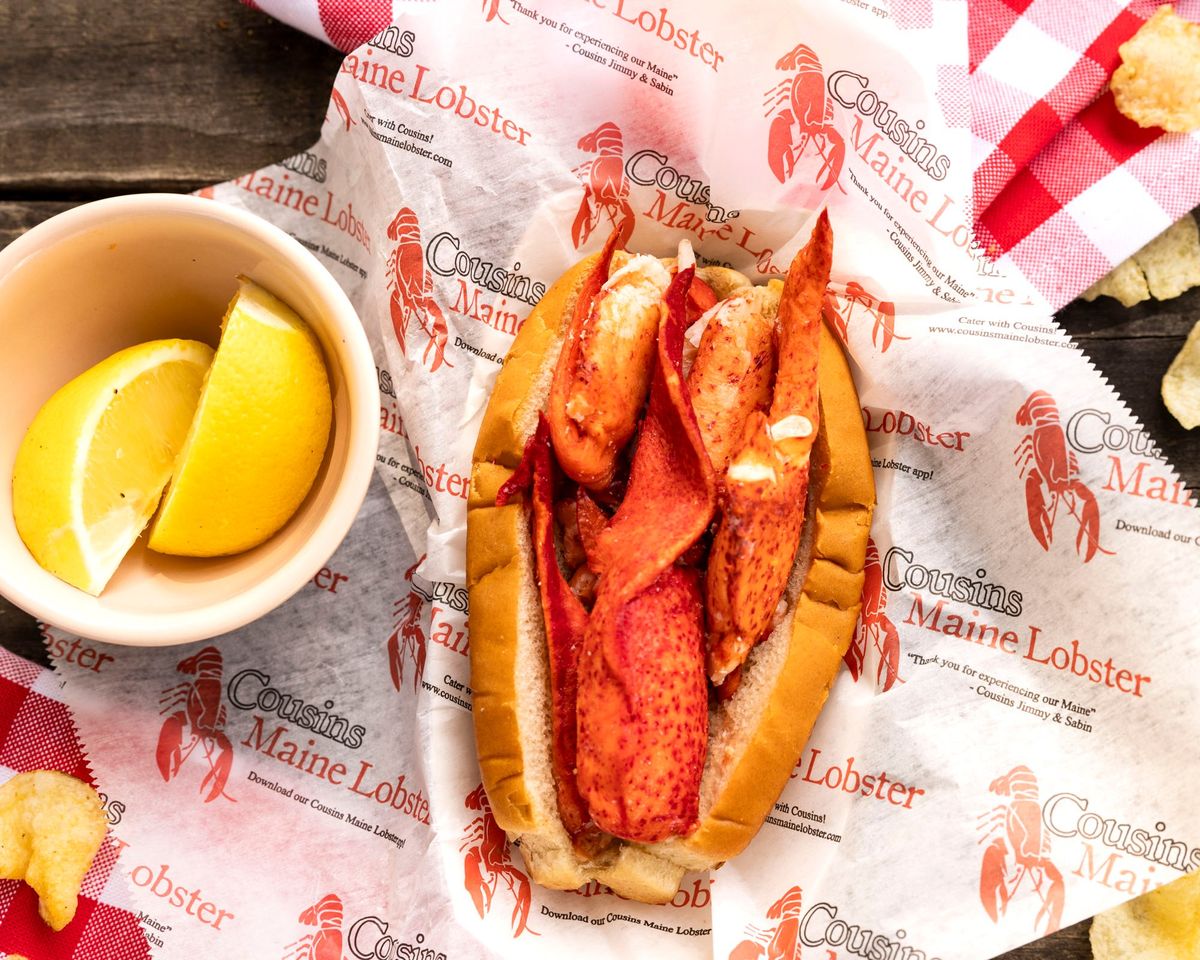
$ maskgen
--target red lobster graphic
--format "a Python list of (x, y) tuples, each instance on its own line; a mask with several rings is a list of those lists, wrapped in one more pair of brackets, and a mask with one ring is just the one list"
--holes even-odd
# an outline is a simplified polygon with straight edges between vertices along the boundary
[[(1095, 496), (1079, 478), (1075, 452), (1068, 450), (1057, 407), (1052, 397), (1044, 391), (1034, 391), (1016, 413), (1015, 422), (1022, 426), (1033, 426), (1033, 431), (1025, 435), (1014, 450), (1015, 461), (1021, 476), (1026, 478), (1026, 499), (1028, 520), (1034, 536), (1047, 552), (1053, 539), (1053, 529), (1059, 505), (1063, 503), (1078, 525), (1075, 547), (1085, 563), (1091, 560), (1097, 551), (1112, 555), (1112, 551), (1104, 550), (1099, 543), (1100, 516)], [(1051, 496), (1051, 508), (1047, 509), (1044, 493), (1047, 489)]]
[(897, 628), (884, 612), (888, 602), (888, 592), (884, 586), (879, 555), (875, 541), (869, 538), (864, 569), (864, 581), (860, 618), (854, 637), (843, 659), (855, 683), (863, 673), (868, 652), (873, 649), (879, 653), (875, 680), (877, 691), (887, 692), (899, 678), (900, 644)]
[[(221, 702), (222, 676), (222, 655), (216, 647), (208, 646), (177, 664), (177, 671), (193, 677), (165, 690), (160, 698), (160, 713), (167, 714), (160, 732), (156, 753), (157, 766), (164, 780), (170, 782), (197, 747), (201, 747), (209, 768), (201, 783), (200, 792), (208, 791), (203, 802), (210, 802), (221, 796), (234, 800), (223, 791), (232, 767), (233, 747), (224, 731), (226, 708)], [(185, 730), (191, 738), (187, 746), (183, 746)]]
[(494, 19), (498, 19), (501, 23), (508, 24), (500, 12), (500, 0), (483, 0), (482, 6), (485, 22), (490, 22)]
[[(355, 123), (351, 116), (349, 108), (342, 94), (335, 88), (331, 90), (331, 102), (335, 108), (343, 123), (347, 132)], [(326, 115), (326, 121), (328, 121), (328, 115)]]
[(578, 141), (577, 148), (598, 155), (582, 164), (573, 171), (583, 183), (583, 196), (580, 207), (572, 226), (572, 240), (577, 249), (584, 245), (599, 222), (602, 214), (606, 214), (618, 236), (618, 249), (623, 249), (634, 229), (635, 215), (628, 199), (630, 188), (624, 172), (623, 139), (620, 129), (615, 123), (605, 122)]
[(815, 179), (821, 190), (827, 190), (837, 182), (845, 159), (845, 141), (833, 124), (833, 103), (826, 94), (824, 77), (820, 60), (811, 48), (802, 43), (776, 61), (776, 69), (793, 73), (764, 94), (765, 116), (775, 115), (771, 122), (768, 136), (767, 157), (770, 168), (780, 183), (786, 183), (794, 173), (796, 164), (811, 143), (824, 161)]
[[(887, 351), (893, 340), (908, 340), (912, 338), (895, 333), (895, 302), (881, 300), (871, 294), (857, 281), (852, 281), (845, 285), (844, 292), (827, 291), (825, 297), (826, 315), (843, 343), (848, 344), (848, 329), (856, 306), (860, 306), (874, 321), (871, 340), (873, 345), (882, 353)], [(839, 301), (844, 305), (840, 310)]]
[[(396, 690), (400, 691), (404, 677), (404, 662), (406, 657), (411, 658), (414, 664), (413, 689), (417, 690), (422, 679), (427, 649), (427, 640), (420, 624), (424, 596), (411, 589), (407, 596), (395, 602), (396, 624), (386, 642), (386, 646), (392, 681)], [(411, 586), (413, 575), (426, 556), (422, 555), (404, 574), (404, 578)]]
[(793, 886), (767, 910), (767, 918), (777, 921), (775, 925), (759, 928), (753, 925), (747, 925), (747, 938), (737, 945), (729, 955), (730, 960), (801, 960), (800, 941), (799, 937), (802, 902), (801, 887)]
[(484, 789), (481, 785), (466, 797), (465, 807), (481, 812), (466, 828), (459, 851), (465, 851), (464, 868), (464, 884), (480, 917), (484, 919), (492, 904), (502, 881), (515, 900), (511, 921), (514, 938), (525, 932), (536, 935), (527, 925), (532, 899), (530, 882), (524, 874), (511, 863), (505, 832), (497, 825)]
[(983, 833), (980, 843), (992, 838), (981, 859), (980, 896), (984, 909), (996, 923), (1028, 878), (1041, 903), (1033, 924), (1039, 936), (1049, 935), (1060, 928), (1066, 888), (1061, 873), (1049, 858), (1049, 839), (1043, 835), (1036, 777), (1028, 767), (1021, 764), (990, 784), (989, 791), (1007, 799), (979, 817), (979, 828)]
[(445, 358), (448, 333), (446, 321), (439, 306), (433, 297), (431, 276), (425, 269), (419, 223), (415, 214), (410, 208), (402, 207), (387, 228), (387, 237), (397, 243), (387, 261), (390, 308), (394, 331), (403, 354), (408, 358), (408, 337), (410, 325), (414, 320), (427, 341), (421, 360), (433, 373), (442, 365), (453, 366)]
[(342, 929), (344, 914), (342, 899), (336, 894), (330, 892), (301, 913), (298, 919), (299, 923), (318, 928), (313, 932), (306, 933), (286, 948), (283, 960), (342, 960), (342, 948), (343, 938)]

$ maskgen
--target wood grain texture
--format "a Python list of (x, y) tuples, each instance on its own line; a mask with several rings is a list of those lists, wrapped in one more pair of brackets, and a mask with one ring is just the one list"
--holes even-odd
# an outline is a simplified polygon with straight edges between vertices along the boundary
[[(340, 54), (232, 0), (193, 0), (187, 4), (157, 0), (46, 0), (29, 4), (0, 0), (0, 89), (5, 92), (0, 131), (0, 247), (40, 221), (85, 199), (144, 190), (187, 191), (235, 176), (301, 150), (316, 140)], [(1200, 489), (1200, 431), (1185, 432), (1163, 408), (1158, 392), (1160, 378), (1200, 314), (1199, 290), (1165, 304), (1150, 302), (1128, 310), (1106, 297), (1093, 304), (1076, 302), (1063, 309), (1059, 319), (1159, 443), (1191, 489)], [(1002, 960), (1089, 960), (1086, 921), (1009, 953)], [(31, 618), (0, 599), (0, 644), (45, 664), (37, 627)]]
[(4, 94), (0, 125), (0, 199), (92, 198), (137, 190), (188, 191), (258, 167), (301, 150), (315, 141), (341, 55), (327, 46), (232, 0), (178, 3), (144, 0), (97, 3), (93, 0), (48, 0), (36, 3), (0, 2), (0, 88)]

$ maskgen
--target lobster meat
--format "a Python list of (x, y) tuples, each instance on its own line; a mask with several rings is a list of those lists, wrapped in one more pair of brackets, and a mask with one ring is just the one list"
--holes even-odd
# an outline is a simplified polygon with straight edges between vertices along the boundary
[(552, 383), (549, 404), (549, 427), (559, 464), (572, 479), (591, 489), (604, 489), (614, 477), (617, 456), (634, 433), (654, 368), (656, 340), (662, 314), (662, 297), (672, 277), (657, 257), (635, 256), (609, 278), (609, 268), (620, 237), (614, 232), (609, 238), (598, 262), (579, 295)]
[[(1101, 548), (1099, 538), (1100, 520), (1099, 509), (1095, 496), (1079, 477), (1078, 463), (1074, 452), (1068, 449), (1057, 406), (1050, 394), (1039, 390), (1032, 393), (1018, 411), (1015, 420), (1018, 425), (1033, 427), (1023, 437), (1013, 452), (1020, 476), (1026, 478), (1026, 498), (1027, 516), (1031, 531), (1044, 550), (1048, 551), (1053, 540), (1054, 525), (1059, 506), (1063, 504), (1078, 526), (1075, 541), (1076, 552), (1086, 564), (1099, 552), (1111, 555), (1111, 551)], [(1050, 494), (1050, 505), (1046, 501), (1046, 493)]]
[(796, 257), (788, 273), (779, 305), (779, 361), (769, 413), (756, 411), (747, 418), (741, 446), (725, 471), (722, 492), (722, 515), (709, 556), (706, 585), (709, 636), (707, 666), (709, 677), (718, 687), (738, 667), (771, 626), (791, 572), (804, 520), (809, 474), (809, 459), (820, 421), (816, 371), (821, 318), (821, 303), (832, 261), (832, 234), (827, 215), (821, 214), (808, 245)]
[(844, 139), (833, 123), (833, 103), (826, 93), (822, 66), (815, 52), (802, 42), (778, 60), (775, 68), (792, 73), (764, 94), (765, 117), (775, 113), (769, 128), (767, 152), (770, 169), (780, 183), (786, 183), (794, 174), (797, 163), (811, 143), (823, 162), (815, 178), (820, 190), (827, 190), (837, 182), (845, 160), (846, 150)]

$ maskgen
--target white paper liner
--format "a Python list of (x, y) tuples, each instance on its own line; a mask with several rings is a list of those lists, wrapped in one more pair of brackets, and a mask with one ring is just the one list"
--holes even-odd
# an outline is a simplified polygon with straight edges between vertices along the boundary
[[(572, 4), (565, 25), (524, 15), (516, 4), (490, 21), (474, 0), (406, 17), (343, 64), (320, 143), (302, 154), (214, 189), (215, 197), (278, 222), (323, 259), (359, 308), (379, 363), (382, 441), (378, 474), (358, 522), (323, 574), (281, 609), (238, 633), (186, 648), (112, 648), (98, 671), (67, 655), (73, 639), (52, 632), (54, 658), (99, 781), (123, 806), (124, 863), (163, 957), (657, 957), (870, 956), (899, 960), (989, 957), (1171, 879), (1200, 861), (1194, 744), (1200, 721), (1194, 621), (1200, 525), (1171, 467), (1151, 449), (1115, 392), (1056, 328), (1036, 292), (965, 249), (971, 147), (959, 104), (966, 64), (962, 4), (937, 0), (929, 29), (896, 31), (875, 3), (728, 5)], [(777, 810), (748, 851), (712, 876), (688, 876), (674, 906), (642, 907), (593, 888), (570, 894), (532, 888), (483, 806), (471, 732), (463, 553), (466, 486), (475, 434), (501, 359), (539, 292), (634, 211), (631, 249), (667, 256), (686, 235), (706, 262), (726, 262), (757, 279), (785, 267), (827, 201), (837, 237), (832, 304), (842, 316), (876, 466), (875, 582), (855, 676), (844, 670)], [(197, 678), (175, 668), (207, 647), (218, 653), (223, 721), (208, 731), (185, 719)], [(799, 157), (780, 183), (767, 159), (772, 118), (791, 108)], [(1026, 500), (1029, 468), (1047, 505), (1047, 549), (1035, 539)], [(204, 775), (224, 753), (220, 732), (232, 751), (225, 793), (207, 802)], [(345, 718), (320, 734), (278, 714), (288, 696), (305, 701), (310, 728)], [(589, 232), (577, 218), (592, 173), (600, 207)], [(183, 762), (172, 768), (170, 716), (181, 709)], [(1100, 548), (1075, 540), (1094, 499)], [(847, 148), (836, 186), (822, 168), (840, 138)], [(363, 793), (394, 794), (403, 776), (400, 810)], [(879, 664), (890, 649), (898, 676)]]

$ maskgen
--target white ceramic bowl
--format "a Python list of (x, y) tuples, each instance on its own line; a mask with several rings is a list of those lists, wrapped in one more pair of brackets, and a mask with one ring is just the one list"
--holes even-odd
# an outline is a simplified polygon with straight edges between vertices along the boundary
[[(187, 196), (150, 194), (107, 199), (74, 208), (37, 226), (0, 251), (0, 594), (47, 623), (93, 639), (132, 645), (170, 645), (211, 637), (243, 626), (285, 601), (320, 570), (347, 533), (367, 491), (378, 442), (378, 387), (371, 349), (355, 310), (338, 284), (310, 252), (280, 229), (252, 215), (211, 200)], [(11, 513), (11, 477), (16, 451), (36, 411), (59, 387), (118, 349), (155, 338), (178, 337), (203, 340), (215, 346), (225, 308), (237, 289), (237, 274), (244, 274), (282, 298), (309, 322), (323, 347), (333, 395), (333, 426), (327, 453), (310, 493), (289, 523), (266, 543), (237, 556), (202, 560), (155, 555), (140, 539), (100, 597), (90, 597), (39, 568), (19, 537)]]

